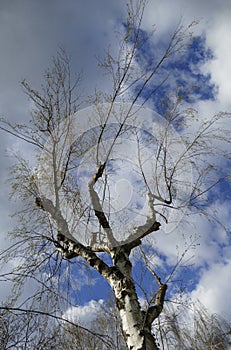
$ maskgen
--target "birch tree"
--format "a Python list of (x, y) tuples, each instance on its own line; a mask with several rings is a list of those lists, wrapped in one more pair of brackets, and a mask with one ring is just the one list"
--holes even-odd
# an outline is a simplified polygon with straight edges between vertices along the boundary
[[(89, 108), (82, 109), (78, 92), (80, 78), (73, 80), (69, 59), (62, 50), (53, 61), (53, 67), (46, 72), (41, 90), (35, 90), (26, 80), (21, 83), (33, 106), (31, 125), (14, 125), (3, 119), (1, 123), (1, 129), (26, 142), (35, 149), (35, 157), (28, 162), (19, 156), (17, 165), (13, 169), (13, 191), (22, 201), (22, 209), (18, 214), (19, 224), (11, 236), (16, 240), (3, 256), (6, 262), (15, 257), (18, 266), (3, 277), (13, 280), (20, 301), (21, 285), (30, 279), (39, 286), (21, 305), (27, 305), (31, 303), (37, 307), (42, 299), (52, 294), (55, 300), (62, 298), (60, 309), (67, 305), (67, 291), (77, 283), (75, 270), (88, 266), (96, 271), (106, 280), (112, 291), (120, 318), (122, 332), (128, 350), (154, 350), (159, 348), (154, 332), (153, 325), (162, 312), (171, 275), (167, 278), (160, 276), (147, 257), (150, 242), (155, 235), (165, 235), (165, 230), (174, 230), (185, 215), (199, 211), (211, 219), (220, 220), (203, 205), (208, 192), (220, 181), (224, 181), (226, 174), (221, 174), (218, 159), (228, 159), (228, 145), (230, 141), (230, 131), (223, 126), (229, 115), (223, 112), (206, 119), (198, 117), (196, 111), (186, 103), (182, 90), (169, 91), (164, 97), (164, 112), (162, 116), (147, 107), (153, 97), (163, 89), (171, 73), (167, 71), (168, 63), (181, 58), (190, 40), (190, 33), (193, 23), (186, 27), (179, 25), (174, 31), (167, 44), (147, 59), (142, 58), (142, 47), (151, 39), (143, 35), (142, 24), (146, 1), (129, 2), (126, 21), (117, 37), (118, 46), (115, 53), (107, 50), (103, 59), (98, 62), (111, 81), (111, 89), (108, 93), (96, 91)], [(139, 257), (153, 278), (153, 286), (145, 286), (153, 291), (145, 307), (141, 307), (135, 278), (133, 274), (134, 260), (130, 257)], [(50, 304), (50, 313), (57, 312)], [(182, 256), (172, 271), (181, 263)]]

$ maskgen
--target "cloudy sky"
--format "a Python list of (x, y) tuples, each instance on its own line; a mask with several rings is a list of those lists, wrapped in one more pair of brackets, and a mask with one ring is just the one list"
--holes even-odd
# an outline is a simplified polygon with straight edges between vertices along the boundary
[[(114, 38), (114, 31), (120, 24), (126, 10), (125, 1), (121, 0), (114, 1), (110, 0), (48, 0), (0, 0), (0, 115), (12, 121), (27, 121), (30, 117), (30, 103), (20, 88), (20, 81), (25, 78), (29, 80), (33, 86), (38, 87), (42, 81), (43, 72), (51, 64), (51, 60), (61, 45), (71, 55), (73, 70), (77, 72), (83, 71), (83, 78), (82, 91), (85, 96), (93, 92), (94, 88), (99, 87), (106, 92), (107, 86), (107, 81), (98, 68), (96, 59), (110, 43), (113, 48)], [(214, 59), (202, 61), (198, 68), (200, 73), (209, 76), (208, 86), (215, 86), (216, 95), (195, 101), (195, 106), (202, 115), (211, 115), (221, 110), (230, 112), (231, 108), (230, 92), (231, 87), (231, 2), (227, 0), (207, 0), (203, 1), (175, 0), (150, 0), (145, 13), (142, 28), (148, 32), (152, 30), (152, 25), (156, 24), (158, 38), (165, 40), (181, 18), (184, 23), (189, 23), (195, 19), (201, 19), (194, 33), (204, 39), (205, 47), (211, 50)], [(199, 273), (192, 291), (192, 297), (200, 299), (213, 312), (221, 312), (231, 319), (230, 279), (231, 275), (231, 255), (227, 234), (218, 230), (214, 231), (211, 244), (211, 228), (208, 223), (199, 222), (200, 232), (200, 247), (194, 252), (199, 269)], [(0, 141), (0, 209), (1, 247), (6, 246), (5, 233), (13, 223), (8, 215), (14, 212), (15, 205), (8, 202), (7, 198), (9, 189), (5, 182), (8, 177), (8, 167), (12, 164), (11, 149), (19, 147), (25, 152), (26, 146), (16, 142), (14, 138), (1, 132)], [(171, 234), (168, 238), (168, 243), (163, 239), (157, 242), (161, 248), (169, 253), (169, 259), (174, 258), (172, 247), (178, 238)], [(228, 223), (231, 213), (230, 202), (220, 202), (219, 207), (223, 220)], [(88, 312), (85, 306), (82, 312)], [(3, 294), (8, 294), (6, 289)]]

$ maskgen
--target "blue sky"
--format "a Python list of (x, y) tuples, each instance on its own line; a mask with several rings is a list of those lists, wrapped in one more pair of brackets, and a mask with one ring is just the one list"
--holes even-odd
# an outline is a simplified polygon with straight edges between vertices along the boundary
[[(51, 64), (51, 59), (56, 53), (60, 45), (66, 48), (72, 59), (73, 71), (83, 71), (82, 95), (86, 96), (92, 93), (95, 87), (99, 87), (103, 92), (109, 89), (108, 78), (103, 76), (97, 65), (96, 56), (102, 55), (103, 50), (110, 44), (112, 51), (116, 49), (113, 30), (123, 28), (122, 21), (126, 9), (123, 1), (113, 1), (101, 0), (93, 2), (89, 0), (45, 1), (33, 2), (29, 0), (2, 0), (0, 6), (0, 42), (1, 46), (0, 69), (0, 114), (12, 121), (27, 121), (30, 117), (31, 104), (22, 92), (19, 83), (25, 77), (36, 87), (40, 86), (44, 70)], [(148, 60), (155, 44), (159, 48), (162, 43), (168, 41), (169, 35), (181, 18), (184, 24), (196, 19), (202, 19), (195, 29), (196, 38), (192, 47), (180, 61), (165, 67), (171, 69), (172, 73), (169, 83), (173, 87), (179, 83), (184, 87), (186, 84), (198, 86), (191, 96), (192, 104), (198, 111), (199, 116), (209, 116), (219, 111), (230, 111), (231, 71), (231, 26), (230, 22), (231, 4), (226, 0), (197, 1), (169, 0), (150, 0), (144, 18), (142, 29), (145, 36), (152, 30), (152, 23), (156, 24), (156, 34), (140, 52), (143, 60)], [(231, 320), (230, 278), (231, 274), (231, 258), (229, 237), (218, 225), (212, 226), (197, 215), (190, 217), (191, 223), (185, 228), (196, 231), (199, 245), (191, 252), (195, 257), (190, 260), (194, 265), (186, 277), (194, 280), (190, 287), (191, 296), (195, 299), (199, 298), (213, 312), (225, 313)], [(7, 244), (4, 234), (12, 225), (12, 220), (7, 216), (16, 210), (16, 205), (6, 201), (9, 189), (5, 182), (8, 177), (8, 167), (14, 160), (7, 156), (12, 148), (19, 149), (24, 154), (28, 154), (27, 146), (17, 141), (13, 137), (1, 133), (0, 146), (1, 175), (0, 180), (0, 224), (1, 232), (0, 243), (3, 248)], [(169, 264), (173, 266), (177, 258), (176, 244), (181, 252), (185, 249), (184, 241), (179, 231), (152, 238), (159, 254), (166, 254), (167, 258), (160, 268), (167, 274)], [(228, 225), (231, 212), (230, 197), (226, 197), (231, 188), (226, 182), (213, 190), (213, 203), (217, 208), (222, 222)], [(81, 302), (105, 297), (105, 290), (101, 295), (102, 283), (93, 272), (94, 285), (85, 301), (85, 292), (90, 290), (86, 287), (87, 281), (83, 279), (83, 287), (78, 294), (82, 294)], [(159, 113), (163, 112), (158, 100), (168, 89), (167, 85), (152, 101)], [(0, 297), (4, 298), (8, 293), (8, 285), (1, 290)], [(158, 258), (154, 258), (153, 262), (159, 264)], [(88, 312), (86, 307), (84, 312)]]

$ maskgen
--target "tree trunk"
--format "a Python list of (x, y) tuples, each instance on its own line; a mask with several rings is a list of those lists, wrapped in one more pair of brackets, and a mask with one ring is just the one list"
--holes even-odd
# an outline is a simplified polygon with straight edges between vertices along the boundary
[(124, 283), (126, 287), (118, 283), (114, 287), (114, 292), (117, 305), (120, 315), (123, 334), (127, 345), (127, 350), (158, 350), (159, 348), (157, 345), (154, 337), (151, 333), (151, 327), (145, 326), (144, 314), (141, 310), (137, 295), (133, 287), (130, 282), (125, 277)]
[[(163, 308), (165, 294), (167, 289), (167, 285), (161, 283), (160, 279), (156, 278), (159, 286), (156, 295), (154, 305), (150, 306), (145, 312), (141, 310), (132, 275), (132, 265), (129, 259), (130, 252), (140, 241), (138, 237), (135, 241), (111, 249), (110, 253), (114, 266), (109, 266), (100, 259), (90, 248), (86, 247), (73, 239), (69, 231), (67, 222), (63, 217), (60, 211), (56, 209), (50, 199), (42, 198), (42, 208), (48, 212), (57, 223), (59, 235), (59, 243), (57, 241), (57, 249), (67, 258), (71, 258), (75, 256), (80, 256), (86, 260), (90, 266), (94, 267), (109, 283), (114, 293), (115, 299), (120, 316), (123, 334), (128, 350), (158, 350), (157, 342), (151, 332), (151, 327), (153, 322), (159, 315)], [(157, 229), (160, 227), (157, 224)], [(64, 246), (60, 244), (62, 242)]]
[[(132, 277), (132, 266), (128, 256), (130, 252), (127, 252), (120, 247), (119, 251), (114, 256), (112, 255), (115, 267), (119, 270), (121, 274), (119, 279), (115, 279), (115, 275), (111, 278), (109, 282), (113, 290), (118, 310), (120, 315), (123, 334), (127, 345), (127, 350), (158, 350), (159, 348), (154, 337), (151, 332), (151, 327), (154, 317), (150, 317), (148, 313), (141, 310), (141, 308), (135, 288), (135, 286)], [(155, 318), (159, 315), (160, 311), (159, 309), (155, 314)], [(152, 315), (153, 311), (154, 306), (152, 308)]]

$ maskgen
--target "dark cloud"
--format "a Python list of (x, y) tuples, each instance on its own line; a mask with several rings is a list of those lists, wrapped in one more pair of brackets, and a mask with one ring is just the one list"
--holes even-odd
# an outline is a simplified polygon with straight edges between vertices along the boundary
[[(112, 37), (116, 21), (121, 18), (124, 8), (122, 0), (114, 2), (103, 0), (94, 1), (88, 0), (48, 0), (33, 1), (29, 0), (0, 0), (0, 46), (1, 50), (0, 61), (0, 116), (12, 121), (20, 122), (27, 121), (30, 117), (30, 110), (31, 106), (27, 98), (23, 93), (19, 82), (25, 78), (38, 88), (42, 82), (44, 70), (51, 65), (52, 56), (55, 56), (60, 46), (64, 47), (72, 57), (73, 70), (78, 73), (80, 70), (85, 71), (85, 92), (92, 91), (100, 79), (100, 72), (96, 69), (97, 63), (95, 56), (102, 52), (103, 47), (107, 47)], [(9, 185), (5, 183), (9, 176), (9, 168), (14, 160), (7, 155), (7, 151), (17, 140), (0, 131), (0, 226), (1, 232), (6, 232), (12, 227), (12, 220), (7, 216), (14, 211), (13, 203), (8, 203)], [(17, 142), (17, 147), (24, 150), (30, 146)], [(5, 245), (5, 239), (2, 234), (0, 241), (0, 246)]]
[[(22, 0), (22, 1), (13, 0), (11, 1), (1, 1), (0, 10), (0, 43), (1, 47), (0, 64), (0, 77), (1, 113), (7, 114), (10, 105), (10, 112), (15, 111), (19, 118), (19, 109), (23, 107), (18, 105), (23, 103), (19, 86), (19, 82), (24, 78), (31, 80), (35, 84), (40, 84), (43, 71), (50, 63), (51, 57), (55, 55), (60, 45), (63, 47), (73, 56), (74, 70), (88, 69), (93, 66), (93, 59), (95, 67), (97, 65), (94, 56), (100, 54), (102, 48), (109, 44), (113, 30), (115, 18), (121, 16), (120, 1), (116, 2), (116, 5), (110, 2), (101, 0), (96, 2), (79, 0), (79, 1), (68, 0), (64, 2), (60, 0), (42, 1), (38, 1)], [(97, 78), (92, 69), (92, 79)]]

